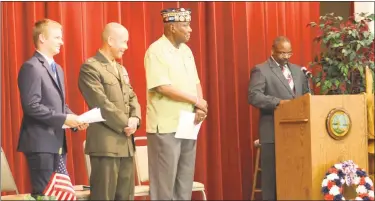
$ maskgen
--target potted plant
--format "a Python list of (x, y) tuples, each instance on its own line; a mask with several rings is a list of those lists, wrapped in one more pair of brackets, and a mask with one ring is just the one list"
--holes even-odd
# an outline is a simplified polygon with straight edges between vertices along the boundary
[(368, 66), (374, 74), (374, 35), (369, 29), (368, 23), (374, 20), (374, 14), (360, 13), (358, 18), (351, 16), (345, 20), (340, 16), (335, 16), (333, 12), (320, 17), (320, 22), (310, 22), (308, 26), (318, 29), (317, 34), (313, 41), (322, 47), (320, 52), (311, 63), (311, 66), (320, 68), (313, 79), (316, 87), (320, 88), (320, 94), (355, 94), (365, 92), (365, 67)]

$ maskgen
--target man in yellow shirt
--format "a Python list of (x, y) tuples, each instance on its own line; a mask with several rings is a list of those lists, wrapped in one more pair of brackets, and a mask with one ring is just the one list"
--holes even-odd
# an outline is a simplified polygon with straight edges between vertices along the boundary
[(183, 8), (177, 8), (175, 9), (166, 9), (161, 12), (164, 24), (164, 35), (152, 44), (149, 47), (144, 58), (147, 84), (147, 103), (146, 128), (148, 143), (148, 151), (150, 186), (150, 196), (151, 200), (191, 200), (192, 187), (193, 183), (195, 165), (196, 147), (196, 140), (180, 139), (175, 138), (175, 133), (177, 129), (180, 113), (180, 111), (196, 112), (195, 123), (199, 123), (205, 119), (207, 115), (207, 103), (203, 98), (202, 89), (195, 65), (194, 57), (191, 50), (185, 43), (189, 40), (192, 30), (190, 26), (191, 16), (191, 11)]

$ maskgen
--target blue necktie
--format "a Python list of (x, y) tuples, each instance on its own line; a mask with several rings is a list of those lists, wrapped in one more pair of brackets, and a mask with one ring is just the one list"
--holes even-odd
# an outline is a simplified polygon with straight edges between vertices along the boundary
[(58, 84), (59, 88), (61, 88), (61, 84), (59, 78), (57, 74), (57, 70), (56, 63), (54, 62), (52, 62), (51, 65), (52, 70), (54, 74), (54, 76)]
[(55, 78), (57, 78), (57, 74), (56, 63), (54, 62), (51, 63), (52, 71), (54, 74)]

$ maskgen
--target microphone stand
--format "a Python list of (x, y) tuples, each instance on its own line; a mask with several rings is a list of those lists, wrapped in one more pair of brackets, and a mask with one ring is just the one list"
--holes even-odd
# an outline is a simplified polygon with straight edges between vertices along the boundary
[(314, 95), (314, 93), (311, 89), (310, 84), (310, 76), (306, 75), (304, 76), (306, 76), (306, 80), (309, 93), (312, 95)]

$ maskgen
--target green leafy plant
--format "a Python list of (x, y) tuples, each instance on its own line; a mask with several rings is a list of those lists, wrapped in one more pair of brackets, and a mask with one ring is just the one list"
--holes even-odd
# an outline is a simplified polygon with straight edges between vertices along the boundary
[(37, 200), (35, 201), (46, 200), (56, 200), (58, 199), (54, 196), (37, 196), (37, 199), (36, 199), (32, 196), (29, 194), (30, 195), (26, 195), (24, 198), (24, 200), (35, 200), (33, 201)]
[(317, 30), (317, 36), (312, 41), (321, 46), (320, 53), (316, 55), (314, 61), (310, 63), (313, 68), (318, 67), (320, 69), (313, 79), (316, 87), (320, 88), (320, 94), (354, 94), (364, 92), (365, 88), (365, 67), (368, 66), (374, 74), (374, 34), (370, 31), (368, 23), (374, 20), (374, 14), (360, 13), (358, 18), (351, 16), (345, 20), (340, 16), (335, 16), (333, 12), (320, 17), (320, 23), (315, 22), (311, 22), (307, 25)]

